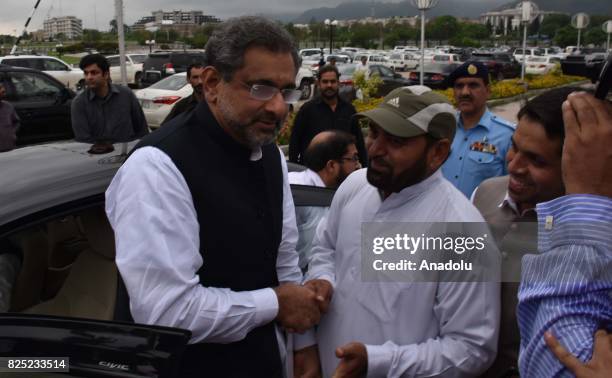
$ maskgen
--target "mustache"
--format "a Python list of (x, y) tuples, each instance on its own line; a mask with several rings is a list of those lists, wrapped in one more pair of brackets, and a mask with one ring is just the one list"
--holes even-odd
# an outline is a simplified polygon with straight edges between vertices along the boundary
[(390, 164), (382, 158), (369, 158), (368, 161), (369, 162), (368, 166), (371, 167), (372, 163), (372, 162), (376, 162), (378, 166), (379, 165), (387, 168), (391, 168), (391, 164)]
[(473, 99), (473, 97), (471, 96), (461, 96), (460, 98), (459, 96), (459, 101), (466, 100), (468, 101), (472, 101)]

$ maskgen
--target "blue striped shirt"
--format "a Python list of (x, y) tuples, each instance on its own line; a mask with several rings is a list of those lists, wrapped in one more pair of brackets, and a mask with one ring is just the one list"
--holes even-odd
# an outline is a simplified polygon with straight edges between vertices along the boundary
[(538, 254), (527, 255), (523, 258), (522, 275), (519, 297), (518, 315), (521, 338), (521, 347), (519, 361), (521, 377), (569, 377), (573, 376), (555, 357), (545, 344), (543, 334), (549, 329), (570, 352), (584, 362), (591, 360), (593, 347), (593, 335), (597, 329), (612, 331), (612, 198), (591, 195), (569, 195), (538, 205)]

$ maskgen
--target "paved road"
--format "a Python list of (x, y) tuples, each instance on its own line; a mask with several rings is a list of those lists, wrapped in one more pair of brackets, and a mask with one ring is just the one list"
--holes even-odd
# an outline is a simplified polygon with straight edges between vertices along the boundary
[(512, 122), (517, 123), (517, 115), (522, 105), (522, 101), (517, 101), (493, 107), (491, 109), (492, 112), (505, 119)]

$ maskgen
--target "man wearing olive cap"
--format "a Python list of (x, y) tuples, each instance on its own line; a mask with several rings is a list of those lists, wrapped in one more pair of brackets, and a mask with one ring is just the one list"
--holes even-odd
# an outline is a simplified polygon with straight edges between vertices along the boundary
[(459, 111), (457, 115), (457, 133), (452, 145), (449, 157), (442, 167), (442, 171), (445, 177), (459, 189), (465, 196), (470, 197), (475, 188), (487, 178), (506, 175), (507, 171), (505, 157), (511, 143), (511, 137), (515, 129), (514, 124), (492, 113), (487, 107), (486, 103), (490, 96), (489, 75), (486, 66), (480, 62), (468, 61), (452, 72), (448, 79), (450, 85), (453, 89), (457, 107)]
[[(443, 271), (433, 280), (417, 282), (402, 280), (365, 282), (362, 262), (372, 250), (362, 249), (362, 239), (370, 222), (484, 222), (476, 208), (442, 175), (440, 168), (447, 157), (455, 134), (456, 124), (453, 107), (442, 97), (423, 86), (397, 88), (388, 94), (377, 108), (357, 115), (370, 125), (366, 143), (368, 151), (368, 168), (356, 171), (345, 180), (334, 196), (328, 217), (319, 224), (313, 244), (313, 255), (305, 281), (329, 302), (316, 333), (316, 338), (324, 377), (348, 377), (451, 376), (476, 376), (487, 368), (495, 357), (499, 314), (499, 284), (486, 282), (453, 282)], [(306, 340), (297, 338), (298, 350)]]

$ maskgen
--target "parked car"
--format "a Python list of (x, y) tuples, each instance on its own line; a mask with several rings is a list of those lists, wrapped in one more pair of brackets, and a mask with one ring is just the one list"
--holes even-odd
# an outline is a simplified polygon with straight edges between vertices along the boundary
[(153, 129), (160, 127), (162, 123), (177, 102), (183, 98), (192, 94), (193, 90), (192, 86), (186, 81), (186, 73), (182, 72), (165, 78), (144, 89), (136, 90), (135, 94), (142, 108), (149, 127)]
[(525, 56), (530, 57), (538, 56), (542, 56), (544, 54), (543, 53), (540, 49), (536, 48), (526, 48), (523, 52), (523, 48), (518, 48), (514, 51), (513, 55), (516, 61), (520, 63), (521, 62), (522, 62)]
[(397, 71), (406, 71), (417, 68), (419, 64), (419, 62), (412, 54), (401, 52), (392, 53), (389, 58), (389, 64), (391, 69)]
[(482, 62), (487, 65), (488, 70), (491, 77), (496, 80), (503, 80), (503, 79), (519, 77), (521, 72), (521, 65), (517, 62), (515, 60), (512, 55), (505, 53), (473, 53), (470, 59)]
[(17, 146), (24, 146), (30, 144), (62, 139), (72, 139), (74, 136), (71, 125), (71, 102), (75, 95), (73, 91), (51, 76), (38, 70), (11, 66), (0, 64), (0, 81), (6, 89), (6, 100), (13, 105), (21, 121), (21, 126), (17, 133)]
[(379, 54), (378, 54), (359, 53), (355, 55), (354, 62), (358, 63), (361, 62), (362, 57), (366, 57), (366, 64), (367, 66), (374, 65), (383, 65), (387, 66), (389, 63), (388, 61), (383, 55)]
[[(410, 82), (400, 74), (395, 72), (386, 66), (373, 64), (368, 67), (368, 78), (374, 75), (378, 75), (381, 79), (382, 83), (378, 90), (374, 95), (374, 97), (383, 97), (394, 89), (400, 87), (410, 85)], [(356, 97), (357, 90), (354, 85), (353, 76), (356, 70), (356, 65), (352, 64), (339, 67), (340, 76), (339, 83), (339, 96), (348, 102), (353, 101)]]
[(50, 56), (26, 55), (11, 55), (9, 56), (0, 57), (0, 64), (4, 64), (19, 67), (29, 68), (42, 71), (52, 76), (67, 87), (74, 90), (78, 90), (82, 88), (84, 84), (84, 75), (82, 69), (74, 68), (62, 60), (58, 58)]
[(576, 50), (565, 58), (561, 60), (561, 67), (564, 74), (569, 75), (586, 76), (594, 82), (597, 80), (597, 76), (604, 64), (607, 58), (607, 54), (604, 49), (594, 49), (584, 48), (581, 50)]
[(172, 75), (176, 73), (186, 72), (188, 66), (194, 63), (205, 63), (205, 55), (203, 50), (189, 50), (171, 51), (156, 51), (150, 54), (145, 60), (143, 64), (143, 72), (141, 78), (141, 86), (146, 87), (164, 78)]
[(432, 62), (437, 64), (441, 64), (460, 63), (460, 61), (461, 63), (460, 56), (456, 54), (451, 54), (446, 53), (442, 54), (435, 54), (432, 58)]
[[(449, 63), (447, 64), (433, 64), (426, 67), (425, 66), (423, 86), (424, 85), (433, 89), (444, 89), (448, 88), (448, 76), (460, 65), (456, 63)], [(420, 85), (420, 71), (412, 71), (409, 75), (408, 83), (407, 85)]]
[(315, 78), (313, 72), (310, 68), (305, 68), (307, 67), (300, 66), (297, 73), (295, 81), (296, 88), (302, 91), (301, 100), (307, 100), (312, 96), (313, 90), (312, 86), (315, 84)]
[[(23, 262), (14, 285), (10, 313), (0, 314), (0, 350), (3, 357), (61, 356), (69, 358), (70, 376), (85, 377), (144, 377), (177, 378), (181, 356), (190, 337), (190, 331), (174, 328), (137, 324), (125, 319), (125, 313), (129, 314), (129, 298), (120, 284), (115, 258), (114, 234), (104, 212), (105, 199), (104, 193), (121, 163), (87, 154), (88, 145), (71, 141), (31, 146), (0, 154), (0, 167), (3, 183), (0, 193), (0, 240), (9, 240), (22, 252)], [(291, 187), (295, 207), (329, 208), (334, 193), (332, 189), (297, 185)]]
[[(143, 64), (147, 57), (147, 54), (126, 54), (126, 63), (127, 83), (130, 84), (139, 85), (143, 69)], [(110, 66), (110, 72), (111, 80), (115, 83), (121, 83), (120, 59), (120, 55), (113, 55), (111, 56), (107, 56)]]
[(525, 71), (528, 74), (535, 74), (539, 75), (546, 74), (550, 73), (556, 66), (560, 64), (561, 59), (556, 57), (550, 56), (535, 56), (533, 57), (527, 57)]

